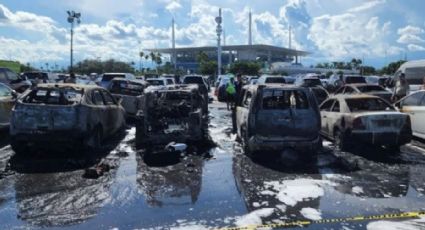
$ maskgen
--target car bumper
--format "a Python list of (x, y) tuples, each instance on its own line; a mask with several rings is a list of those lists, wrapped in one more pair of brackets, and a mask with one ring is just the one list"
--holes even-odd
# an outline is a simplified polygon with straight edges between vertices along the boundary
[(377, 133), (369, 132), (352, 132), (349, 136), (348, 140), (356, 140), (365, 143), (375, 145), (402, 145), (410, 142), (412, 138), (412, 135), (408, 133), (390, 132), (381, 132)]
[[(11, 135), (12, 140), (16, 142), (22, 142), (28, 144), (33, 144), (37, 145), (46, 144), (74, 145), (76, 141), (77, 143), (85, 139), (88, 135), (88, 133), (77, 130), (55, 131), (43, 131), (36, 130), (32, 131), (27, 131), (23, 133), (19, 133)], [(46, 145), (48, 149), (51, 145)]]
[(251, 151), (255, 151), (266, 150), (270, 151), (277, 150), (281, 150), (287, 148), (292, 148), (301, 151), (313, 151), (319, 149), (321, 139), (320, 139), (319, 134), (316, 138), (310, 139), (275, 139), (271, 140), (267, 138), (256, 136), (252, 136), (248, 141), (248, 145)]

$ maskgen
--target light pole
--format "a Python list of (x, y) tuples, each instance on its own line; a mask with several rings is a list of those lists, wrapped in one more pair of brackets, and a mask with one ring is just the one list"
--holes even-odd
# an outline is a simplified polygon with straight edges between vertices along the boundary
[(81, 13), (77, 13), (73, 11), (67, 11), (68, 16), (67, 20), (71, 25), (71, 31), (70, 48), (70, 73), (73, 73), (73, 32), (74, 34), (73, 29), (75, 20), (78, 24), (82, 21), (80, 21)]
[(221, 41), (222, 25), (221, 27), (222, 20), (221, 7), (219, 10), (219, 16), (215, 18), (215, 20), (217, 24), (216, 30), (217, 34), (217, 56), (218, 54), (217, 60), (218, 68), (217, 75), (221, 75), (221, 64), (222, 66), (221, 60), (222, 62), (221, 57), (222, 50), (221, 45)]

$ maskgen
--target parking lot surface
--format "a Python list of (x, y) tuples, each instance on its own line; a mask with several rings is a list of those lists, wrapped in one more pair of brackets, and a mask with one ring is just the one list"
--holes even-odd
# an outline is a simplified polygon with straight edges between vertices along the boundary
[[(317, 161), (304, 161), (296, 152), (289, 150), (277, 153), (261, 152), (253, 159), (246, 156), (231, 129), (230, 113), (224, 104), (214, 102), (209, 108), (210, 114), (209, 133), (216, 146), (209, 148), (190, 147), (190, 153), (163, 153), (146, 154), (134, 147), (135, 129), (131, 124), (123, 134), (118, 135), (107, 142), (101, 153), (93, 153), (89, 156), (75, 156), (72, 152), (55, 155), (38, 153), (27, 157), (16, 157), (10, 147), (7, 134), (2, 134), (0, 148), (0, 229), (19, 229), (49, 227), (57, 229), (193, 229), (241, 227), (306, 220), (313, 221), (416, 211), (425, 211), (425, 150), (421, 142), (416, 141), (402, 147), (400, 153), (390, 153), (364, 146), (357, 146), (348, 152), (337, 152), (331, 142), (324, 141), (324, 148), (319, 152)], [(305, 226), (309, 229), (389, 229), (397, 227), (408, 229), (425, 229), (425, 218), (388, 220), (376, 218), (376, 220), (360, 221), (336, 221), (332, 223), (312, 223)], [(99, 178), (89, 177), (87, 169), (100, 164), (109, 166)]]

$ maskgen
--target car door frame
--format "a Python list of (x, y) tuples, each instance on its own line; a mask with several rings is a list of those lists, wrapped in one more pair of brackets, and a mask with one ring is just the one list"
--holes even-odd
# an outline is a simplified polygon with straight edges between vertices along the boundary
[(331, 138), (329, 131), (329, 127), (328, 117), (334, 104), (337, 99), (333, 98), (330, 98), (322, 103), (322, 105), (325, 105), (325, 103), (330, 102), (331, 102), (331, 106), (329, 107), (329, 111), (324, 110), (323, 111), (321, 107), (320, 109), (321, 122), (321, 128), (320, 133), (324, 136), (329, 138), (330, 136)]
[[(418, 126), (414, 124), (419, 122), (417, 121), (423, 120), (423, 116), (421, 117), (418, 113), (423, 111), (425, 113), (424, 106), (420, 106), (425, 99), (425, 91), (419, 91), (411, 94), (405, 97), (397, 103), (400, 103), (400, 111), (409, 115), (411, 119), (412, 125), (412, 132), (418, 134), (419, 134), (425, 138), (425, 131), (423, 132), (418, 132), (418, 130), (414, 130), (418, 128)], [(420, 100), (419, 98), (417, 105), (406, 105), (408, 106), (403, 105), (403, 103), (407, 98), (411, 97), (416, 94), (420, 94), (418, 93), (422, 94), (422, 96)], [(422, 107), (422, 111), (421, 108), (421, 107)]]

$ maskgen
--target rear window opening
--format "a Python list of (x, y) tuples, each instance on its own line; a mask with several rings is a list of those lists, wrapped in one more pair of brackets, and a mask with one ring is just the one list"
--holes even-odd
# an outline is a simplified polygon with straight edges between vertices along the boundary
[(72, 105), (80, 102), (84, 92), (76, 90), (72, 88), (60, 88), (62, 89), (54, 88), (53, 89), (47, 88), (41, 88), (39, 89), (35, 89), (33, 90), (21, 100), (25, 103), (38, 104), (64, 105)]
[(149, 80), (145, 80), (150, 84), (148, 85), (157, 86), (162, 86), (164, 85), (164, 81), (162, 80), (148, 79)]
[(321, 79), (304, 79), (303, 86), (310, 87), (318, 86), (322, 86), (322, 84), (320, 80)]
[(102, 81), (110, 81), (115, 78), (125, 78), (125, 75), (121, 74), (104, 74), (102, 78)]
[(111, 86), (110, 92), (113, 94), (118, 94), (132, 96), (138, 96), (142, 94), (144, 88), (142, 84), (133, 83), (133, 82), (114, 81)]
[(185, 77), (184, 80), (184, 84), (204, 84), (204, 82), (202, 77)]
[(378, 98), (360, 98), (356, 99), (346, 99), (346, 102), (351, 112), (372, 111), (393, 111), (395, 110), (392, 106), (382, 99)]
[(268, 77), (267, 79), (266, 77), (265, 83), (278, 83), (285, 84), (286, 82), (284, 78), (282, 77)]
[(305, 92), (298, 90), (267, 90), (263, 92), (262, 107), (265, 110), (283, 110), (291, 108), (302, 109), (308, 109), (309, 107), (308, 99)]
[(364, 77), (346, 77), (345, 79), (345, 83), (349, 84), (362, 83), (366, 83), (366, 81)]
[(361, 86), (357, 87), (360, 91), (361, 92), (365, 93), (372, 92), (379, 92), (383, 91), (382, 92), (386, 91), (385, 89), (379, 86), (375, 85), (369, 85), (365, 86)]

